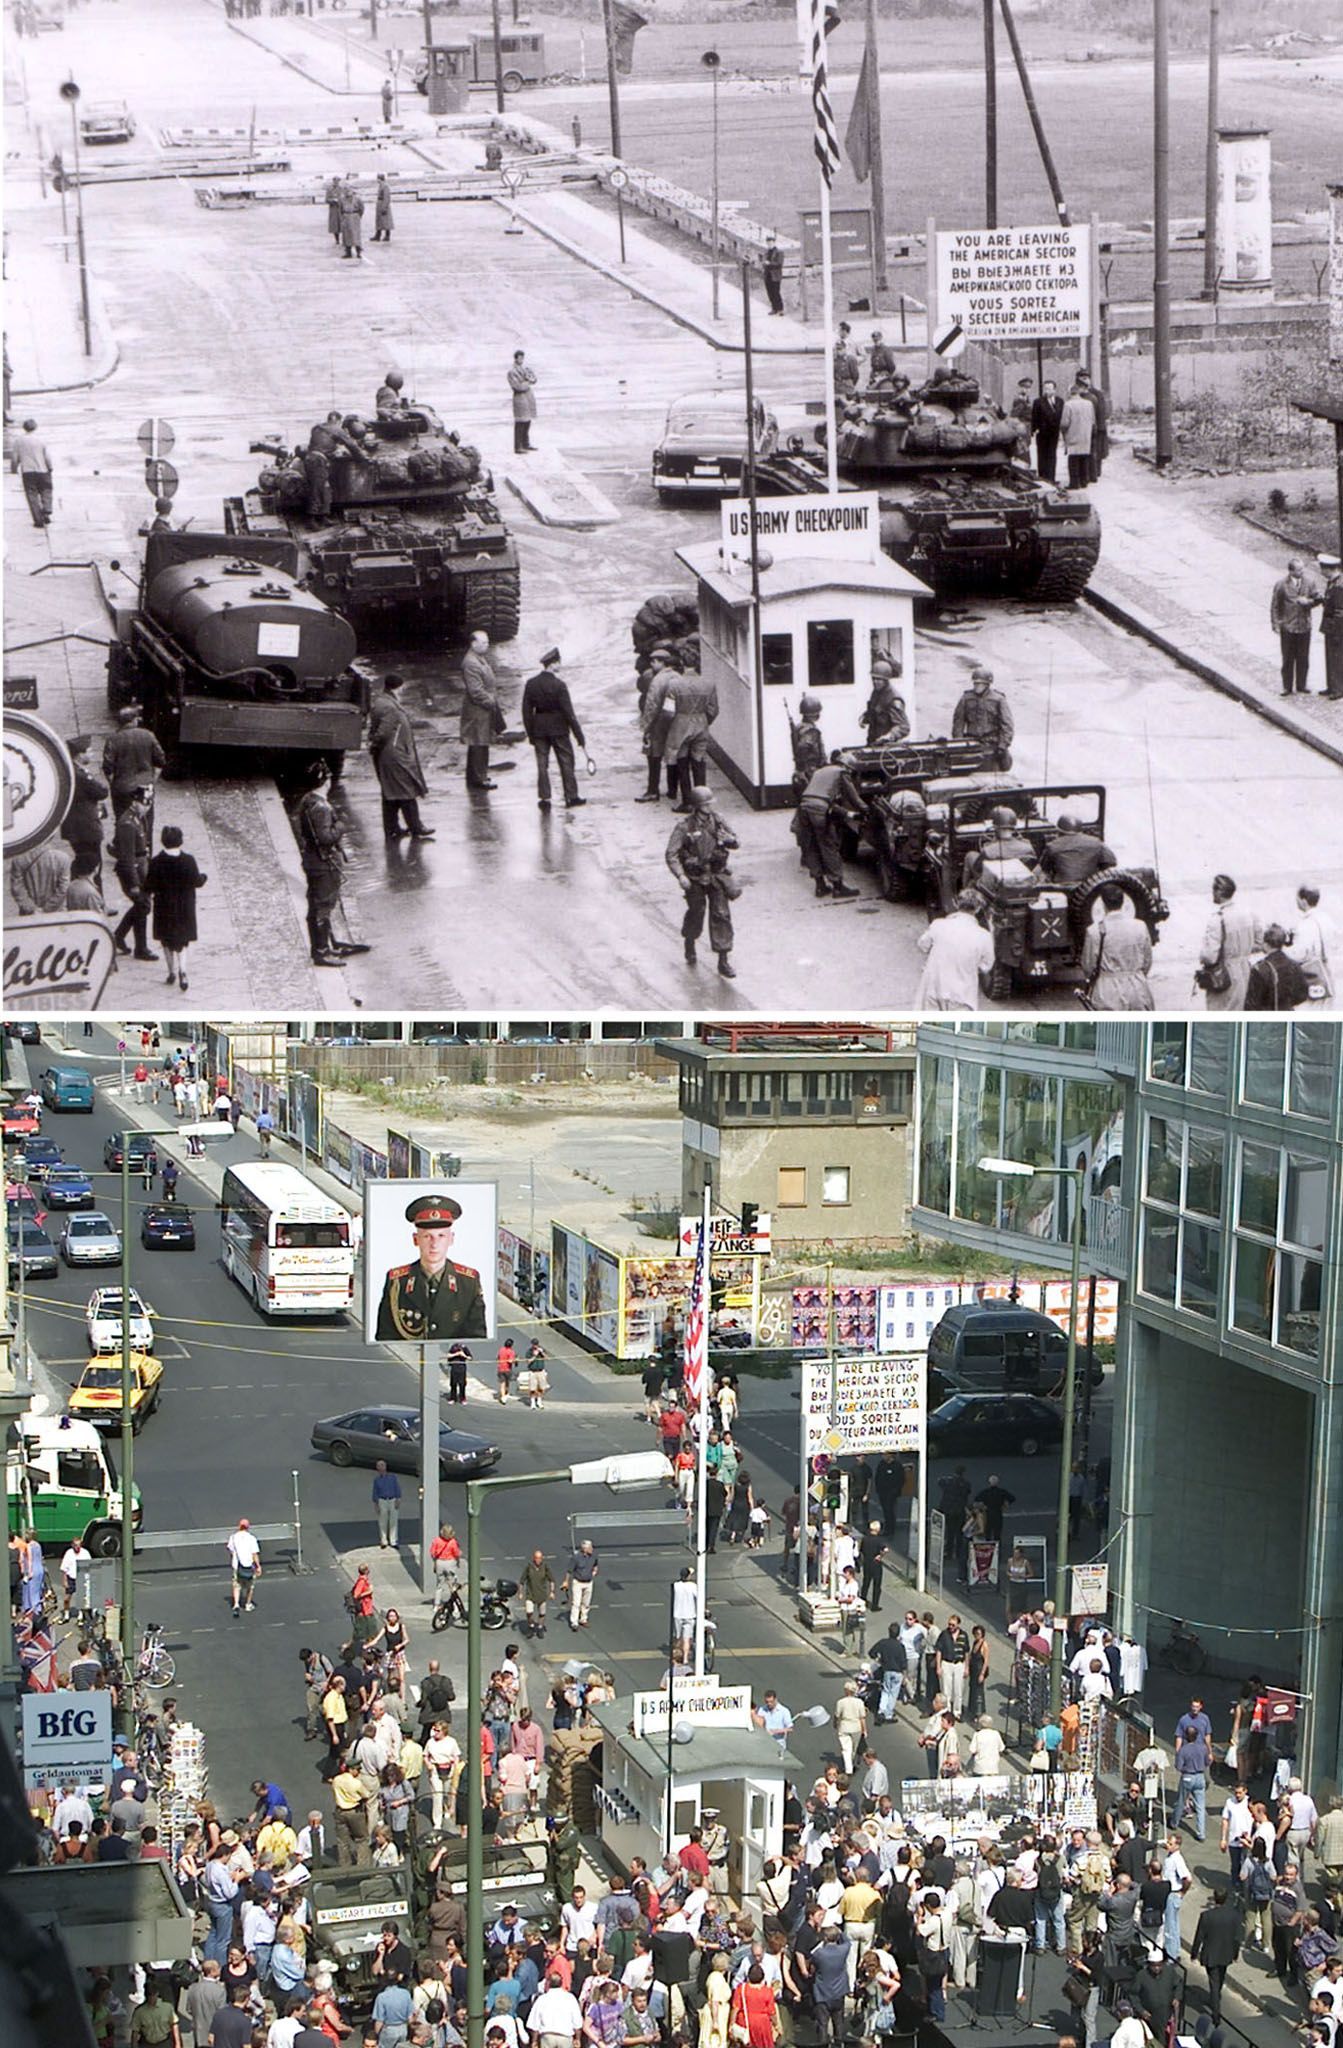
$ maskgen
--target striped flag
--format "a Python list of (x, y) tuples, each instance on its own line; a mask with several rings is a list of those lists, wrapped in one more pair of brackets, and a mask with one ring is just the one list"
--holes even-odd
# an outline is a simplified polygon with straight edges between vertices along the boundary
[(709, 1285), (708, 1232), (702, 1220), (699, 1226), (696, 1259), (685, 1320), (683, 1389), (689, 1411), (693, 1413), (699, 1409), (706, 1395), (708, 1378), (708, 1305)]
[(815, 120), (814, 149), (826, 185), (831, 186), (840, 158), (840, 148), (829, 95), (826, 38), (839, 24), (839, 14), (824, 0), (811, 0), (812, 40), (812, 96)]

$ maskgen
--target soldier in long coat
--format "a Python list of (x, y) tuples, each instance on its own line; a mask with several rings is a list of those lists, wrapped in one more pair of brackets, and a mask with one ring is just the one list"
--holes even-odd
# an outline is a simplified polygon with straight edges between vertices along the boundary
[(390, 242), (393, 224), (393, 213), (389, 182), (386, 174), (378, 174), (375, 197), (375, 215), (373, 240)]
[(436, 835), (422, 823), (418, 800), (428, 793), (411, 719), (398, 698), (405, 679), (395, 672), (384, 676), (384, 694), (372, 704), (367, 742), (381, 793), (384, 837), (393, 842), (408, 834), (412, 839), (429, 839)]
[(463, 700), (460, 717), (459, 736), (467, 750), (466, 783), (468, 789), (486, 791), (497, 787), (489, 775), (489, 748), (499, 724), (498, 683), (489, 656), (489, 637), (483, 630), (477, 630), (471, 636), (468, 651), (462, 662)]

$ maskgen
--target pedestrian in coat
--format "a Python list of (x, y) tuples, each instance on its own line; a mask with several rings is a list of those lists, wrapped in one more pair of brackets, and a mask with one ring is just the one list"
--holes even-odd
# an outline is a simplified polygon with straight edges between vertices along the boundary
[(1045, 380), (1040, 395), (1033, 403), (1030, 414), (1030, 426), (1035, 442), (1037, 472), (1041, 479), (1052, 484), (1056, 481), (1057, 453), (1064, 405), (1053, 380)]
[(674, 687), (675, 705), (665, 740), (666, 758), (676, 764), (679, 773), (681, 797), (678, 809), (687, 810), (691, 785), (702, 786), (707, 782), (707, 754), (709, 729), (720, 713), (715, 684), (695, 671), (678, 675)]
[(170, 984), (175, 980), (183, 991), (189, 986), (182, 964), (186, 948), (197, 939), (196, 894), (207, 879), (192, 855), (184, 851), (181, 827), (164, 826), (160, 835), (160, 851), (148, 862), (144, 887), (153, 907), (153, 936), (160, 942), (168, 968), (165, 980)]
[(381, 793), (383, 829), (386, 841), (394, 842), (407, 835), (419, 841), (436, 836), (422, 821), (418, 800), (428, 793), (411, 719), (399, 700), (405, 677), (393, 672), (385, 675), (383, 693), (371, 708), (367, 743)]
[(553, 749), (560, 771), (566, 807), (578, 807), (587, 801), (578, 794), (575, 769), (574, 743), (585, 748), (585, 736), (573, 708), (569, 688), (559, 672), (560, 651), (553, 646), (540, 656), (540, 670), (525, 683), (521, 704), (522, 723), (535, 753), (537, 768), (538, 806), (548, 810), (551, 806), (549, 756)]
[(88, 871), (100, 885), (101, 879), (103, 806), (109, 798), (109, 786), (93, 774), (89, 765), (92, 741), (90, 736), (82, 734), (68, 740), (67, 745), (74, 772), (74, 793), (61, 828), (61, 835), (76, 857), (80, 854), (92, 857), (93, 865)]
[(334, 937), (333, 919), (340, 905), (345, 858), (341, 823), (326, 793), (331, 770), (325, 760), (316, 760), (308, 770), (307, 787), (295, 810), (295, 826), (307, 892), (307, 923), (312, 964), (341, 967), (348, 956), (369, 951), (368, 945)]
[(526, 362), (524, 350), (516, 350), (507, 375), (512, 398), (512, 411), (514, 427), (514, 453), (531, 452), (530, 431), (532, 421), (537, 417), (535, 393), (536, 374)]
[(1343, 699), (1343, 575), (1340, 571), (1340, 558), (1334, 555), (1322, 553), (1317, 559), (1325, 580), (1321, 603), (1320, 630), (1322, 636), (1326, 671), (1325, 696), (1335, 700)]
[(977, 921), (978, 896), (971, 890), (957, 895), (953, 913), (932, 923), (917, 942), (926, 962), (915, 995), (915, 1009), (977, 1011), (980, 1001), (980, 977), (989, 974), (994, 964), (993, 939)]
[(1321, 593), (1304, 571), (1300, 558), (1294, 557), (1288, 561), (1286, 575), (1275, 584), (1271, 597), (1270, 624), (1280, 637), (1282, 694), (1307, 694), (1312, 607), (1322, 602)]
[(1107, 396), (1093, 383), (1086, 369), (1079, 369), (1076, 379), (1077, 388), (1089, 398), (1094, 412), (1094, 428), (1091, 452), (1090, 481), (1100, 479), (1104, 460), (1109, 452), (1108, 426), (1110, 409)]
[(341, 210), (342, 184), (339, 175), (333, 175), (327, 181), (324, 194), (327, 211), (327, 221), (329, 233), (334, 241), (339, 242), (341, 230)]
[(166, 758), (156, 736), (141, 724), (141, 712), (137, 707), (127, 706), (118, 713), (118, 728), (104, 743), (101, 765), (109, 784), (114, 818), (118, 817), (140, 789), (148, 788), (151, 804), (151, 830), (152, 826), (152, 795), (155, 776), (162, 773), (166, 765)]
[(145, 890), (150, 844), (149, 805), (151, 790), (146, 785), (133, 794), (118, 818), (114, 829), (113, 846), (116, 877), (128, 900), (128, 907), (114, 934), (116, 949), (122, 955), (132, 950), (126, 941), (128, 931), (134, 935), (134, 952), (137, 959), (152, 961), (160, 957), (148, 947), (148, 924), (150, 900)]
[(394, 107), (394, 89), (392, 81), (390, 77), (383, 79), (380, 95), (383, 122), (388, 125), (392, 122)]
[(462, 661), (463, 700), (460, 717), (459, 735), (466, 748), (466, 785), (469, 790), (489, 791), (498, 785), (489, 777), (489, 752), (491, 742), (502, 722), (499, 704), (498, 682), (489, 655), (489, 637), (482, 629), (471, 634), (468, 650)]
[(1227, 1971), (1237, 1960), (1244, 1938), (1244, 1921), (1239, 1905), (1231, 1901), (1227, 1886), (1216, 1886), (1212, 1895), (1212, 1904), (1200, 1912), (1191, 1948), (1191, 1960), (1202, 1963), (1208, 1980), (1209, 2012), (1214, 2026), (1220, 2024), (1222, 1993)]
[(729, 873), (729, 856), (739, 843), (713, 807), (707, 787), (697, 786), (690, 790), (688, 814), (672, 833), (666, 851), (666, 862), (684, 892), (686, 908), (681, 928), (687, 965), (696, 965), (696, 942), (703, 930), (707, 911), (711, 944), (717, 954), (719, 974), (728, 979), (736, 978), (729, 958), (734, 939), (731, 903), (739, 887)]
[(1084, 488), (1091, 478), (1091, 460), (1096, 418), (1095, 409), (1087, 392), (1075, 384), (1063, 406), (1060, 428), (1068, 464), (1068, 490)]
[(386, 174), (378, 174), (375, 197), (375, 215), (373, 240), (390, 242), (393, 224), (393, 213), (389, 182)]
[(362, 219), (364, 212), (364, 202), (353, 186), (345, 186), (342, 191), (340, 222), (342, 252), (346, 261), (355, 256), (362, 260)]
[(1126, 900), (1122, 887), (1107, 881), (1100, 889), (1103, 916), (1089, 926), (1084, 937), (1081, 964), (1088, 1007), (1094, 1011), (1150, 1010), (1156, 1007), (1148, 978), (1154, 960), (1148, 927), (1135, 917), (1125, 915)]
[(49, 840), (41, 845), (12, 859), (9, 865), (9, 880), (16, 908), (20, 916), (55, 914), (66, 909), (72, 864), (71, 855), (65, 846), (54, 840)]
[(12, 466), (19, 472), (33, 524), (40, 529), (50, 524), (53, 508), (53, 466), (49, 452), (33, 418), (25, 418), (21, 431), (13, 436), (11, 455)]
[(1309, 1000), (1309, 983), (1301, 965), (1287, 954), (1288, 935), (1280, 925), (1271, 924), (1262, 932), (1263, 956), (1251, 966), (1247, 980), (1244, 1008), (1248, 1011), (1263, 1012), (1292, 1011)]
[[(660, 797), (662, 766), (666, 755), (666, 742), (675, 708), (675, 690), (681, 674), (670, 655), (655, 653), (651, 658), (656, 665), (650, 670), (643, 689), (640, 708), (642, 746), (648, 762), (647, 786), (634, 801), (642, 803), (658, 801)], [(679, 788), (679, 771), (673, 759), (667, 765), (667, 795), (675, 801)]]
[(1208, 1010), (1240, 1011), (1244, 1008), (1252, 955), (1262, 945), (1259, 923), (1252, 912), (1235, 902), (1237, 883), (1228, 875), (1218, 874), (1212, 882), (1213, 914), (1205, 929), (1196, 979), (1205, 992), (1205, 1005)]
[(763, 280), (771, 316), (783, 314), (784, 309), (782, 288), (784, 265), (783, 251), (779, 248), (774, 232), (770, 231), (767, 236), (762, 265)]

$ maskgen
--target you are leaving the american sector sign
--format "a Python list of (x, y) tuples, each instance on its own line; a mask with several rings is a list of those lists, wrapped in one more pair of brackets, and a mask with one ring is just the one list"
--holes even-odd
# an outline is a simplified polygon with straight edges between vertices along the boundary
[(1090, 228), (1086, 225), (1025, 227), (938, 232), (937, 239), (937, 316), (940, 329), (956, 323), (969, 339), (1085, 339), (1091, 332), (1090, 279)]

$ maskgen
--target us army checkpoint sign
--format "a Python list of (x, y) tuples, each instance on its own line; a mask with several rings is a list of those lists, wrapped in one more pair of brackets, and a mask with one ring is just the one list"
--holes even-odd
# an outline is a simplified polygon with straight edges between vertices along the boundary
[(937, 239), (937, 312), (940, 327), (958, 326), (969, 339), (1085, 340), (1092, 328), (1089, 226), (1047, 226), (938, 232)]

